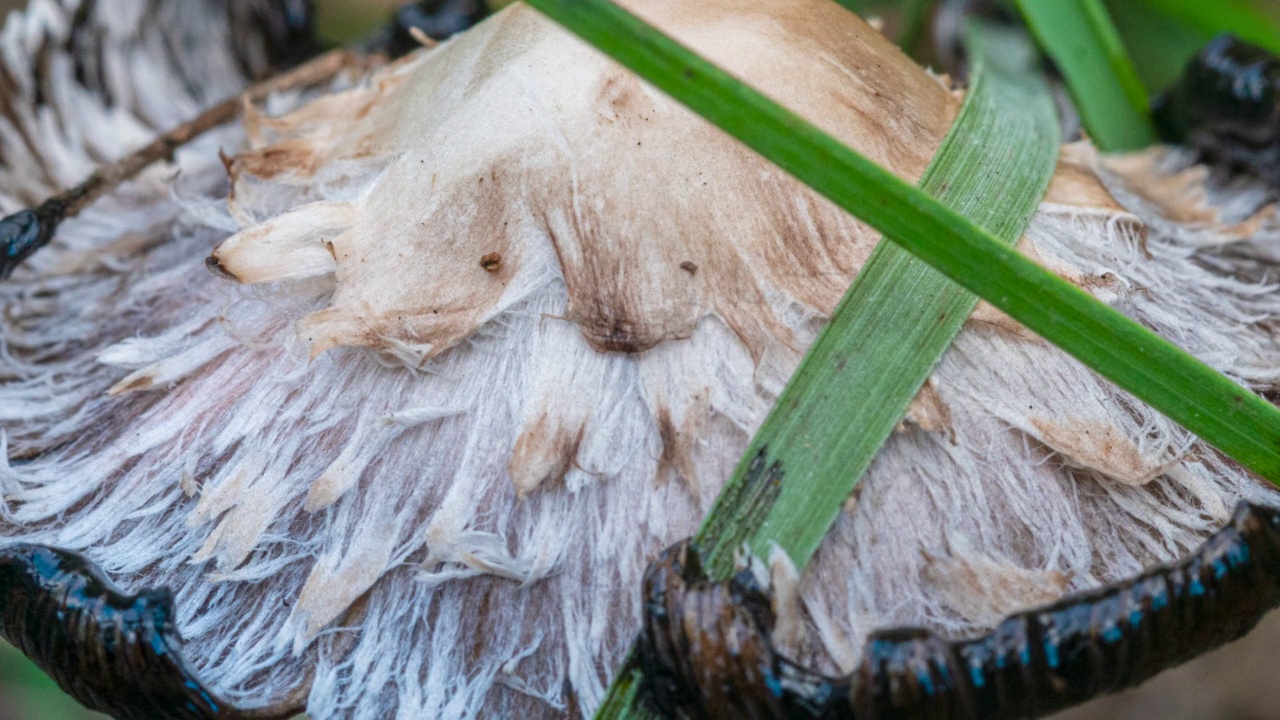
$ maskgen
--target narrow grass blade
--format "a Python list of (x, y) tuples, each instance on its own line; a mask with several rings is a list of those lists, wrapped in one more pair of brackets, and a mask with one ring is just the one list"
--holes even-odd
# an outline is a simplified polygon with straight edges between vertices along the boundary
[(536, 7), (865, 222), (959, 284), (973, 292), (1266, 479), (1280, 484), (1280, 410), (1070, 283), (1040, 267), (945, 206), (695, 54), (608, 0), (527, 0)]
[[(902, 248), (882, 240), (868, 260), (760, 428), (700, 530), (698, 542), (709, 575), (725, 579), (732, 572), (733, 554), (745, 541), (762, 557), (775, 541), (803, 567), (840, 513), (843, 504), (979, 300)], [(1015, 242), (1027, 227), (1053, 175), (1059, 149), (1059, 124), (1051, 93), (1033, 67), (1037, 52), (1021, 34), (977, 25), (969, 35), (969, 49), (974, 61), (973, 83), (955, 122), (918, 186), (976, 221), (1007, 243)], [(596, 716), (600, 719), (648, 719), (653, 713), (637, 698), (642, 680), (640, 670), (629, 660), (620, 670)], [(785, 467), (786, 483), (768, 482)]]
[[(697, 536), (705, 566), (714, 578), (731, 575), (734, 553), (745, 541), (763, 558), (775, 542), (801, 567), (809, 560), (855, 486), (975, 306), (979, 299), (894, 243), (880, 242), (764, 422)], [(977, 25), (968, 45), (974, 61), (973, 81), (965, 105), (919, 185), (922, 190), (1011, 246), (1021, 235), (1040, 203), (1056, 164), (1060, 142), (1052, 94), (1034, 69), (1035, 51), (1022, 34)], [(782, 483), (761, 482), (769, 476), (785, 477)]]
[[(976, 305), (977, 298), (893, 243), (881, 242), (868, 260), (755, 437), (698, 534), (698, 543), (709, 575), (723, 579), (732, 574), (734, 554), (745, 541), (762, 557), (775, 542), (800, 566), (805, 565), (838, 515), (852, 490)], [(1029, 223), (1054, 172), (1059, 148), (1058, 121), (1051, 92), (1034, 68), (1037, 52), (1022, 33), (975, 25), (968, 43), (973, 62), (972, 83), (960, 114), (919, 184), (922, 190), (979, 223), (1008, 245), (1016, 242)], [(640, 680), (634, 667), (624, 666), (597, 718), (647, 718), (647, 709), (634, 702)]]
[(1062, 72), (1083, 122), (1095, 144), (1104, 151), (1120, 151), (1140, 149), (1157, 142), (1149, 110), (1149, 98), (1101, 0), (1018, 0), (1018, 7), (1040, 44)]
[[(928, 264), (983, 298), (1265, 478), (1280, 482), (1280, 410), (1067, 282), (1041, 268), (964, 218), (701, 58), (607, 0), (527, 0), (531, 4), (878, 230)], [(616, 693), (604, 705), (609, 712), (632, 705), (634, 674), (622, 672)]]
[[(698, 541), (707, 573), (722, 580), (733, 572), (733, 554), (746, 542), (762, 557), (775, 542), (803, 567), (840, 514), (842, 506), (979, 300), (893, 242), (880, 242), (760, 428), (700, 530)], [(918, 186), (1012, 245), (1026, 229), (1053, 175), (1059, 151), (1059, 124), (1050, 91), (1034, 68), (1037, 52), (1021, 33), (976, 25), (968, 37), (974, 79), (959, 115)], [(622, 668), (596, 718), (649, 717), (649, 710), (635, 698), (642, 679), (630, 662)]]

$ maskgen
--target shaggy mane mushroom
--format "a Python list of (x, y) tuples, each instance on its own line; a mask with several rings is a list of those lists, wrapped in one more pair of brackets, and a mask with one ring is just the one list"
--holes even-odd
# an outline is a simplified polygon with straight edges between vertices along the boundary
[[(187, 661), (217, 694), (247, 707), (283, 707), (303, 696), (313, 717), (418, 718), (590, 715), (640, 627), (639, 583), (648, 560), (695, 529), (792, 370), (877, 242), (876, 233), (519, 2), (468, 32), (316, 96), (280, 95), (175, 158), (67, 223), (54, 245), (0, 288), (0, 538), (85, 552), (127, 589), (166, 585), (174, 590)], [(954, 637), (991, 627), (1011, 611), (1134, 574), (1197, 547), (1241, 499), (1278, 502), (1276, 491), (984, 303), (950, 349), (801, 579), (795, 657), (835, 673), (854, 667), (867, 634), (879, 627), (916, 624)], [(0, 87), (17, 88), (0, 105), (0, 211), (30, 206), (232, 90), (266, 58), (205, 1), (193, 19), (182, 2), (39, 0), (5, 25)], [(1229, 231), (1263, 204), (1257, 189), (1224, 189), (1212, 222), (1188, 224), (1166, 216), (1157, 198), (1132, 192), (1136, 172), (1169, 176), (1159, 157), (1135, 167), (1108, 166), (1084, 143), (1067, 146), (1049, 193), (1018, 248), (1253, 389), (1274, 389), (1280, 377), (1270, 278), (1275, 222), (1260, 215), (1248, 236)], [(925, 172), (962, 99), (855, 16), (826, 0), (629, 0), (623, 4), (910, 182)], [(164, 38), (177, 27), (196, 49), (176, 55)], [(84, 57), (98, 58), (97, 76), (75, 72)], [(240, 149), (224, 166), (218, 148)]]

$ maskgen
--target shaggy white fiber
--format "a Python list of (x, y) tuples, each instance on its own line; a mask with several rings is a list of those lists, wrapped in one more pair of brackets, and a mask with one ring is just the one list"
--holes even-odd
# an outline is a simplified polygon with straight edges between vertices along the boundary
[[(591, 713), (639, 626), (638, 581), (649, 558), (694, 530), (801, 354), (869, 251), (875, 235), (518, 4), (474, 31), (281, 119), (251, 115), (246, 139), (228, 127), (65, 225), (56, 244), (0, 287), (0, 536), (84, 551), (128, 587), (164, 584), (174, 588), (188, 657), (214, 690), (249, 707), (305, 696), (313, 718), (444, 718)], [(884, 448), (801, 582), (808, 641), (800, 654), (831, 669), (849, 670), (872, 628), (915, 623), (961, 635), (990, 626), (1011, 610), (1123, 577), (1183, 554), (1224, 521), (1237, 498), (1275, 499), (1274, 490), (984, 305), (944, 358), (910, 417)], [(68, 41), (76, 0), (39, 0), (5, 26), (0, 81), (16, 88), (0, 105), (0, 210), (10, 213), (83, 176), (238, 85), (224, 17), (205, 4), (100, 0), (77, 26), (98, 40), (103, 85), (78, 80)], [(1074, 145), (1022, 246), (1026, 252), (1250, 387), (1268, 391), (1280, 381), (1273, 224), (1261, 223), (1242, 241), (1222, 227), (1171, 222), (1129, 188), (1136, 174), (1104, 175), (1130, 209), (1122, 211), (1096, 183), (1093, 151)], [(958, 101), (853, 18), (817, 0), (795, 20), (780, 1), (699, 3), (697, 14), (659, 0), (628, 5), (669, 22), (685, 41), (726, 62), (772, 47), (781, 61), (733, 69), (764, 85), (794, 86), (794, 101), (833, 124), (840, 106), (887, 103), (894, 112), (864, 114), (832, 130), (906, 177), (919, 176)], [(615, 109), (651, 149), (624, 158), (612, 143), (636, 137), (585, 122), (601, 105), (573, 104), (587, 95)], [(1251, 215), (1263, 197), (1254, 187), (1221, 187), (1232, 221)], [(854, 70), (867, 53), (881, 58), (903, 98), (876, 98), (876, 74)], [(230, 204), (218, 147), (240, 150)], [(690, 163), (707, 163), (711, 189), (691, 194)], [(199, 27), (180, 56), (166, 50), (173, 29)], [(217, 260), (242, 286), (204, 268), (218, 243)], [(809, 86), (787, 74), (814, 65)], [(862, 49), (833, 51), (854, 36)]]

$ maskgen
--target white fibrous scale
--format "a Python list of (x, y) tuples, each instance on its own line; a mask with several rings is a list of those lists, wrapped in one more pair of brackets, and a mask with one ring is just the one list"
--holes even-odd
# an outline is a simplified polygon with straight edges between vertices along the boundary
[[(693, 533), (800, 358), (879, 239), (876, 233), (529, 8), (518, 3), (465, 34), (319, 94), (278, 96), (65, 224), (57, 242), (0, 287), (0, 536), (84, 551), (127, 587), (172, 586), (188, 658), (215, 691), (250, 708), (306, 700), (313, 718), (432, 718), (583, 715), (593, 712), (640, 626), (639, 577), (660, 549)], [(1008, 612), (1111, 581), (1184, 554), (1225, 521), (1236, 500), (1275, 498), (1267, 485), (984, 303), (966, 325), (802, 576), (800, 659), (848, 673), (871, 629), (916, 624), (957, 636), (988, 628)], [(1217, 186), (1166, 152), (1104, 163), (1088, 144), (1067, 145), (1049, 193), (1019, 246), (1024, 253), (1256, 391), (1280, 381), (1273, 275), (1276, 233), (1254, 185)], [(11, 16), (0, 41), (0, 211), (11, 212), (39, 201), (242, 86), (225, 20), (175, 2), (101, 1), (77, 17), (73, 0), (36, 0), (27, 14)], [(918, 181), (955, 117), (962, 98), (830, 0), (629, 0), (628, 7), (906, 180)], [(99, 43), (89, 75), (73, 60), (79, 32)], [(164, 38), (186, 27), (189, 46), (177, 55)]]

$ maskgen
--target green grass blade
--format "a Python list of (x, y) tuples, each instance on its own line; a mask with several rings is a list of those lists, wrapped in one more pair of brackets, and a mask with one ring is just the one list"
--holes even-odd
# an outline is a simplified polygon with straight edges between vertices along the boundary
[[(709, 575), (725, 579), (732, 571), (734, 553), (746, 541), (762, 557), (775, 541), (803, 568), (840, 512), (841, 507), (977, 303), (976, 298), (892, 242), (880, 242), (769, 414), (708, 516), (697, 537)], [(959, 116), (919, 184), (924, 191), (971, 217), (1011, 245), (1020, 237), (1038, 206), (1053, 173), (1059, 150), (1058, 122), (1052, 96), (1033, 68), (1035, 51), (1021, 34), (980, 26), (971, 33), (969, 47), (974, 61), (973, 82)], [(615, 680), (596, 718), (648, 718), (650, 712), (635, 700), (641, 680), (637, 668), (627, 662)], [(770, 482), (781, 468), (786, 482)], [(1024, 108), (1024, 113), (1006, 113), (1009, 106)]]
[(1060, 69), (1087, 131), (1098, 147), (1106, 151), (1123, 151), (1143, 148), (1157, 141), (1150, 115), (1148, 95), (1101, 0), (1018, 0), (1018, 7), (1040, 44)]
[(1271, 2), (1228, 0), (1135, 0), (1161, 13), (1177, 20), (1210, 36), (1225, 32), (1232, 32), (1243, 40), (1265, 47), (1273, 52), (1280, 53), (1280, 6)]
[[(807, 563), (857, 483), (977, 303), (977, 298), (894, 243), (880, 242), (764, 422), (698, 535), (705, 566), (713, 577), (727, 578), (732, 570), (734, 552), (746, 541), (763, 558), (775, 542), (801, 567)], [(1055, 168), (1060, 142), (1056, 109), (1048, 87), (1034, 70), (1035, 51), (1022, 34), (980, 26), (968, 44), (974, 61), (973, 82), (960, 115), (919, 184), (922, 190), (1010, 245), (1020, 237), (1040, 203)], [(780, 485), (761, 481), (771, 475), (786, 477)]]
[[(531, 4), (879, 231), (942, 273), (988, 301), (1244, 465), (1273, 482), (1280, 481), (1280, 410), (1067, 282), (1041, 268), (964, 218), (701, 58), (607, 0), (527, 0)], [(634, 674), (625, 672), (606, 708), (616, 709), (634, 689)]]
[(608, 0), (527, 0), (532, 5), (581, 36), (687, 106), (951, 278), (1255, 472), (1280, 484), (1280, 410), (1058, 276), (1046, 271), (945, 206), (695, 54)]

